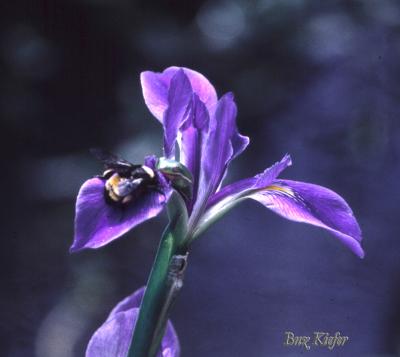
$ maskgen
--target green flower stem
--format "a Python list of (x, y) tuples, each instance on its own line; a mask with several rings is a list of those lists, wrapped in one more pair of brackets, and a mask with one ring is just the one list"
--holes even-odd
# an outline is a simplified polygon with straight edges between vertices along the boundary
[(128, 355), (128, 357), (154, 357), (158, 352), (162, 338), (164, 334), (170, 308), (174, 301), (176, 296), (183, 284), (183, 274), (186, 267), (187, 247), (184, 243), (184, 239), (186, 222), (187, 217), (181, 208), (181, 204), (179, 198), (173, 197), (169, 208), (170, 216), (170, 222), (162, 237), (158, 250), (147, 284), (144, 296), (141, 305), (139, 314)]

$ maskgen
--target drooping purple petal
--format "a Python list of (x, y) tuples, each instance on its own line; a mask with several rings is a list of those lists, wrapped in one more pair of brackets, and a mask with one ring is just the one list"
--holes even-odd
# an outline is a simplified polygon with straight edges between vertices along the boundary
[(198, 234), (205, 230), (211, 223), (218, 219), (236, 204), (247, 198), (255, 199), (271, 210), (290, 220), (307, 223), (327, 229), (337, 237), (357, 255), (363, 257), (364, 253), (360, 243), (362, 238), (359, 226), (350, 208), (344, 199), (331, 190), (317, 185), (287, 180), (276, 180), (277, 176), (287, 167), (291, 165), (291, 159), (288, 154), (283, 159), (261, 173), (252, 178), (245, 179), (224, 187), (210, 198), (207, 205), (207, 209), (199, 223)]
[(283, 170), (292, 165), (292, 161), (290, 155), (286, 154), (281, 160), (265, 170), (261, 173), (253, 177), (241, 180), (226, 186), (225, 186), (219, 191), (212, 195), (208, 201), (207, 205), (207, 209), (210, 209), (211, 207), (228, 198), (231, 199), (239, 195), (242, 196), (246, 194), (250, 194), (254, 190), (262, 188), (267, 186), (271, 184), (279, 175)]
[(226, 186), (211, 196), (207, 202), (206, 210), (202, 216), (197, 230), (195, 234), (198, 234), (205, 230), (211, 224), (221, 217), (234, 206), (253, 193), (270, 185), (282, 171), (292, 163), (290, 155), (286, 154), (281, 160), (265, 170), (265, 171), (253, 177), (241, 180)]
[(360, 243), (362, 239), (360, 228), (354, 216), (352, 211), (344, 199), (334, 192), (324, 187), (312, 184), (287, 180), (276, 180), (264, 190), (258, 192), (248, 197), (258, 201), (268, 208), (280, 215), (292, 221), (302, 222), (321, 227), (326, 229), (332, 233), (343, 243), (353, 251), (357, 255), (362, 258), (365, 255)]
[(178, 130), (188, 114), (190, 102), (192, 98), (192, 88), (189, 80), (183, 70), (179, 69), (171, 79), (168, 91), (168, 106), (163, 115), (164, 139), (164, 155), (168, 158), (174, 157), (176, 139), (177, 139)]
[(261, 173), (255, 176), (256, 181), (255, 184), (255, 188), (259, 189), (271, 184), (271, 182), (277, 178), (283, 170), (292, 165), (292, 161), (290, 156), (289, 154), (285, 154), (285, 156), (278, 162), (277, 162), (270, 167), (265, 170)]
[[(86, 357), (126, 357), (132, 337), (136, 321), (138, 316), (140, 304), (143, 297), (145, 288), (142, 288), (137, 291), (120, 302), (112, 311), (104, 323), (94, 334), (90, 340), (86, 352)], [(162, 340), (160, 351), (156, 357), (179, 357), (180, 353), (179, 341), (172, 323), (168, 320), (166, 331)]]
[(193, 92), (197, 94), (199, 98), (206, 106), (211, 113), (217, 102), (217, 95), (215, 89), (207, 79), (201, 74), (188, 68), (180, 67), (169, 67), (161, 73), (147, 71), (141, 73), (141, 82), (144, 99), (146, 104), (153, 115), (161, 122), (163, 121), (164, 112), (168, 107), (168, 93), (172, 77), (182, 68), (184, 72), (189, 79)]
[(153, 190), (147, 190), (126, 205), (115, 205), (105, 202), (104, 191), (105, 180), (98, 178), (93, 178), (88, 180), (82, 185), (77, 198), (75, 220), (75, 232), (74, 241), (70, 249), (71, 252), (75, 252), (85, 248), (99, 248), (109, 243), (141, 223), (159, 214), (162, 210), (171, 193), (169, 188), (164, 187), (163, 193)]

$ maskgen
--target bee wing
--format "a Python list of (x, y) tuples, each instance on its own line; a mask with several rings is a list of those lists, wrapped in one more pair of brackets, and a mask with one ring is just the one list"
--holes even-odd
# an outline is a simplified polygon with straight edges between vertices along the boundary
[(91, 149), (90, 150), (91, 154), (97, 158), (97, 159), (103, 163), (106, 169), (123, 170), (129, 170), (129, 171), (136, 167), (136, 166), (125, 160), (120, 158), (117, 156), (103, 149), (97, 148), (93, 148)]

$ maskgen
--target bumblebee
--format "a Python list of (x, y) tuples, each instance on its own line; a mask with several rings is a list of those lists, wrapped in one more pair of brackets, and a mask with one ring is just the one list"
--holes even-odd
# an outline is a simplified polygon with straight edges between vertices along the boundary
[(105, 185), (104, 192), (106, 200), (109, 203), (127, 204), (142, 191), (151, 188), (157, 190), (158, 187), (156, 175), (153, 169), (144, 165), (135, 165), (108, 152), (101, 149), (91, 149), (91, 153), (104, 164), (105, 170), (102, 175), (98, 176), (98, 177), (106, 180)]

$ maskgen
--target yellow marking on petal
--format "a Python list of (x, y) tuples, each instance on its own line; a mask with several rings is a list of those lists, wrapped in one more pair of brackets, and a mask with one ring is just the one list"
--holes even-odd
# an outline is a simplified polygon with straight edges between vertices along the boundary
[(284, 187), (275, 185), (270, 185), (265, 188), (265, 190), (277, 191), (285, 193), (292, 196), (294, 195), (294, 192), (289, 188)]

